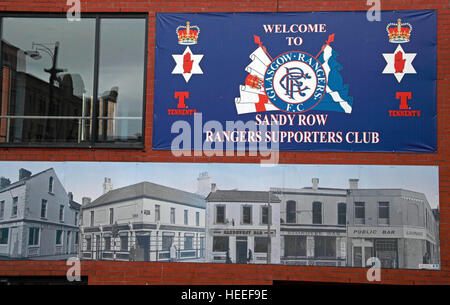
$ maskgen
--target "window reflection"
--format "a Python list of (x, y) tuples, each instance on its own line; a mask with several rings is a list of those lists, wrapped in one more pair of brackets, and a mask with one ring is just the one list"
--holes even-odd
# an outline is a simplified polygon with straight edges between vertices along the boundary
[(124, 19), (102, 19), (100, 25), (100, 46), (98, 111), (99, 115), (98, 141), (121, 141), (140, 140), (142, 136), (142, 114), (144, 77), (145, 35), (145, 19)]
[[(17, 18), (2, 18), (1, 49), (2, 68), (1, 72), (0, 143), (90, 143), (94, 140), (101, 142), (142, 141), (142, 119), (145, 61), (145, 18), (125, 19), (100, 19), (99, 58), (95, 58), (96, 34), (96, 18), (84, 18), (78, 22), (70, 22), (63, 18)], [(98, 62), (99, 72), (98, 80), (94, 78), (95, 63)], [(97, 84), (97, 101), (93, 97), (96, 82)]]
[(68, 142), (77, 143), (90, 140), (91, 112), (86, 110), (92, 104), (95, 36), (95, 19), (85, 19), (76, 23), (71, 23), (63, 18), (3, 18), (2, 47), (2, 94), (1, 117), (8, 116), (1, 119), (0, 130), (0, 142), (20, 143), (25, 142)]

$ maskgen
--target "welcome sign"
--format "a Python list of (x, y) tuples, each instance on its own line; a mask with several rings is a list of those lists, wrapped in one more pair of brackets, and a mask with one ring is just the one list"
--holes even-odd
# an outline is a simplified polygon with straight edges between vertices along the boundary
[(219, 150), (277, 146), (280, 150), (299, 151), (436, 152), (436, 12), (432, 10), (415, 11), (382, 11), (380, 21), (368, 22), (365, 12), (250, 13), (186, 14), (157, 13), (156, 39), (153, 149), (189, 150), (214, 149)]

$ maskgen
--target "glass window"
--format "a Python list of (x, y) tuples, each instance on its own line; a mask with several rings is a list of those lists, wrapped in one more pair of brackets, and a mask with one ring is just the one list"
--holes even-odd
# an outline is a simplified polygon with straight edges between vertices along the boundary
[(365, 222), (365, 203), (363, 202), (356, 202), (354, 203), (355, 207), (355, 224), (364, 224)]
[(389, 224), (389, 202), (380, 202), (378, 203), (379, 213), (379, 223), (382, 224)]
[(301, 256), (305, 257), (306, 255), (306, 236), (284, 236), (284, 240), (285, 256)]
[(174, 236), (172, 235), (163, 235), (162, 240), (162, 250), (165, 251), (169, 251), (174, 239)]
[(125, 236), (120, 236), (120, 247), (121, 251), (128, 251), (128, 235), (123, 235)]
[(175, 216), (175, 208), (171, 208), (170, 220), (171, 224), (175, 224), (176, 221)]
[(5, 201), (0, 201), (0, 218), (3, 218), (4, 216), (5, 205)]
[(77, 225), (78, 225), (78, 212), (75, 212), (74, 220), (74, 224)]
[(142, 129), (144, 77), (145, 67), (144, 63), (145, 51), (145, 19), (122, 19), (101, 19), (100, 30), (100, 49), (98, 103), (98, 141), (104, 142), (117, 141), (140, 141), (142, 137)]
[(10, 214), (14, 217), (17, 216), (18, 212), (18, 197), (13, 197), (12, 210), (12, 214)]
[(91, 211), (90, 214), (90, 226), (93, 227), (94, 225), (94, 211)]
[(91, 250), (91, 245), (92, 247), (91, 242), (91, 237), (89, 236), (87, 237), (86, 238), (86, 250), (89, 251)]
[(62, 232), (61, 230), (57, 230), (56, 233), (56, 245), (61, 245), (62, 243)]
[(47, 212), (47, 200), (42, 199), (41, 204), (41, 218), (46, 218)]
[(257, 253), (267, 253), (268, 251), (268, 238), (266, 237), (255, 237), (254, 240), (254, 252)]
[(296, 223), (296, 202), (294, 201), (287, 201), (286, 206), (286, 222), (289, 223)]
[(216, 223), (219, 224), (224, 224), (225, 222), (225, 206), (221, 205), (217, 205), (216, 208)]
[(155, 221), (160, 221), (160, 205), (155, 205)]
[(322, 203), (320, 202), (313, 202), (312, 209), (313, 216), (312, 223), (315, 224), (322, 224)]
[[(1, 48), (3, 64), (1, 74), (3, 80), (0, 113), (0, 143), (24, 143), (41, 144), (60, 143), (76, 145), (94, 145), (98, 142), (142, 142), (142, 121), (143, 117), (146, 25), (146, 18), (103, 18), (99, 17), (100, 40), (96, 43), (96, 17), (85, 17), (77, 22), (71, 22), (64, 18), (28, 18), (14, 17), (2, 18)], [(100, 50), (96, 59), (96, 44)], [(98, 78), (93, 77), (98, 66)]]
[(64, 206), (62, 205), (60, 205), (59, 214), (59, 221), (62, 222), (64, 221)]
[(334, 237), (320, 236), (316, 236), (314, 242), (314, 253), (316, 258), (335, 258), (336, 256), (336, 238)]
[(9, 228), (3, 228), (1, 229), (0, 230), (0, 244), (4, 245), (8, 244), (8, 240)]
[(226, 252), (229, 248), (229, 237), (225, 236), (214, 236), (213, 239), (213, 251), (216, 252)]
[(108, 251), (111, 250), (111, 237), (104, 237), (104, 250)]
[(114, 209), (112, 208), (109, 209), (109, 214), (110, 218), (109, 220), (110, 224), (113, 224), (114, 222)]
[(346, 225), (346, 203), (338, 203), (338, 225)]
[(184, 210), (184, 225), (188, 225), (188, 210)]
[(49, 193), (53, 193), (53, 189), (54, 179), (55, 178), (51, 177), (49, 179)]
[(198, 212), (196, 212), (196, 226), (200, 226), (200, 213)]
[(243, 206), (242, 211), (242, 223), (245, 224), (251, 224), (252, 222), (252, 207), (250, 206)]
[(29, 228), (29, 240), (28, 245), (33, 246), (39, 245), (39, 228)]
[(268, 224), (269, 222), (269, 208), (268, 206), (264, 206), (262, 207), (261, 208), (261, 224)]
[(185, 250), (189, 250), (193, 249), (193, 236), (185, 236), (184, 243), (184, 248)]

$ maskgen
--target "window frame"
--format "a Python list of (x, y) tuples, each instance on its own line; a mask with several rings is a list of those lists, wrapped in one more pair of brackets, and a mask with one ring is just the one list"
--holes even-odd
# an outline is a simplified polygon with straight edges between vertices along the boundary
[[(95, 148), (142, 149), (145, 147), (146, 129), (146, 119), (147, 87), (148, 66), (149, 48), (148, 44), (149, 40), (149, 14), (128, 12), (122, 13), (89, 13), (83, 13), (84, 18), (95, 19), (94, 38), (94, 51), (93, 92), (94, 113), (92, 121), (92, 130), (98, 130), (98, 106), (99, 104), (98, 93), (100, 62), (100, 23), (101, 19), (141, 19), (145, 20), (144, 55), (143, 70), (142, 115), (142, 120), (141, 139), (133, 142), (116, 142), (112, 143), (102, 142), (97, 142), (98, 134), (93, 132), (90, 140), (85, 143), (46, 142), (40, 143), (28, 143), (24, 142), (20, 143), (0, 143), (0, 148), (48, 148), (52, 149), (63, 148), (77, 148), (86, 149)], [(0, 41), (3, 37), (3, 18), (40, 18), (44, 19), (55, 18), (61, 18), (66, 19), (66, 13), (62, 12), (48, 13), (50, 12), (0, 12)], [(3, 67), (3, 60), (1, 44), (0, 45), (0, 67)], [(0, 81), (3, 75), (0, 72)], [(2, 94), (1, 86), (0, 88), (0, 94)]]
[[(245, 204), (241, 206), (241, 219), (240, 224), (243, 225), (252, 225), (253, 223), (253, 210), (252, 205)], [(249, 211), (250, 215), (248, 215), (249, 219), (249, 222), (246, 222), (245, 219), (245, 215), (244, 211), (247, 209), (249, 209)]]
[[(337, 224), (340, 225), (346, 225), (347, 223), (347, 204), (344, 202), (339, 202), (337, 205)], [(341, 217), (345, 218), (343, 223), (340, 223)], [(344, 209), (344, 212), (340, 211), (341, 207), (345, 208)]]
[(62, 204), (60, 204), (59, 207), (59, 221), (60, 223), (64, 223), (65, 219), (64, 215), (65, 213), (65, 206)]
[(14, 196), (12, 199), (11, 217), (12, 218), (18, 217), (18, 206), (19, 200), (18, 196)]
[[(63, 230), (56, 230), (56, 238), (55, 245), (58, 246), (62, 246), (63, 238)], [(59, 237), (59, 241), (58, 238), (58, 233), (60, 233)]]
[(155, 204), (155, 222), (161, 221), (161, 206), (159, 204)]
[[(287, 200), (286, 203), (286, 224), (296, 224), (297, 222), (297, 202), (294, 200)], [(293, 204), (294, 208), (293, 212), (288, 210), (288, 205), (290, 205)], [(293, 214), (294, 221), (288, 221), (291, 220), (292, 214)]]
[[(226, 224), (226, 205), (222, 204), (218, 204), (214, 205), (214, 224)], [(218, 208), (223, 208), (223, 222), (219, 222), (218, 219)]]
[[(323, 207), (323, 203), (320, 201), (313, 201), (312, 204), (312, 224), (322, 225), (323, 223), (323, 211), (324, 211)], [(319, 212), (320, 214), (320, 220), (318, 223), (317, 221), (319, 218), (315, 213), (315, 212)], [(315, 211), (316, 206), (317, 207), (320, 208), (319, 211)]]
[(176, 224), (176, 211), (175, 207), (171, 207), (170, 210), (170, 224)]
[[(366, 205), (364, 201), (355, 201), (353, 206), (354, 210), (354, 221), (356, 224), (356, 219), (362, 219), (362, 224), (365, 224), (366, 215), (365, 210)], [(361, 208), (362, 208), (363, 214), (364, 212), (364, 217), (357, 217), (357, 208)], [(358, 204), (362, 205), (357, 207), (357, 203)]]
[[(29, 227), (28, 230), (28, 247), (40, 247), (40, 242), (41, 232), (40, 227)], [(34, 240), (34, 233), (33, 236), (33, 242), (38, 242), (35, 244), (36, 243), (30, 244), (31, 241), (30, 238), (31, 229), (32, 230), (37, 230), (37, 241)], [(36, 231), (32, 231), (34, 232)]]
[(5, 215), (5, 200), (1, 200), (3, 201), (0, 201), (0, 219), (3, 219)]
[[(41, 203), (40, 218), (43, 219), (47, 219), (48, 203), (49, 202), (45, 199), (41, 199)], [(42, 214), (44, 205), (45, 205), (44, 214), (43, 216)]]
[(184, 221), (184, 225), (189, 225), (189, 213), (187, 209), (184, 209), (183, 215)]
[[(3, 245), (4, 246), (9, 244), (9, 227), (4, 227), (6, 228), (0, 228), (0, 245)], [(2, 241), (4, 237), (3, 236), (3, 232), (6, 232), (6, 243), (3, 243)]]
[[(378, 225), (389, 225), (390, 223), (391, 214), (390, 211), (390, 202), (388, 201), (378, 201), (378, 214), (377, 221)], [(381, 217), (382, 212), (381, 209), (386, 209), (387, 211), (387, 218), (383, 217)], [(383, 218), (386, 222), (381, 221)], [(383, 205), (385, 206), (382, 206)]]

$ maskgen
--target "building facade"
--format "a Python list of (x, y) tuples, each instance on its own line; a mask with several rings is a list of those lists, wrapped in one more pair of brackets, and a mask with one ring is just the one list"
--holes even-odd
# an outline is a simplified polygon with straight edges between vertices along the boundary
[(420, 264), (440, 264), (439, 235), (439, 225), (434, 212), (431, 208), (424, 194), (402, 189), (349, 189), (347, 199), (348, 227), (347, 266), (364, 267), (368, 258), (374, 256), (379, 259), (383, 268), (399, 268), (418, 269)]
[[(152, 183), (144, 182), (117, 189), (111, 189), (110, 180), (105, 180), (107, 192), (92, 202), (86, 197), (82, 205), (83, 219), (81, 230), (83, 243), (81, 255), (83, 259), (138, 261), (204, 261), (205, 233), (205, 198), (199, 195)], [(171, 245), (175, 246), (176, 257), (171, 256)]]
[(259, 191), (216, 190), (214, 184), (212, 190), (206, 199), (207, 204), (206, 217), (206, 258), (208, 262), (233, 263), (280, 264), (280, 199), (269, 192)]
[(312, 179), (313, 186), (299, 189), (277, 188), (272, 188), (271, 191), (281, 199), (281, 247), (280, 252), (282, 264), (299, 265), (334, 266), (346, 266), (346, 245), (347, 241), (346, 218), (346, 199), (347, 193), (345, 189), (322, 188), (318, 187), (319, 181), (318, 177)]
[(78, 254), (79, 234), (79, 225), (80, 205), (74, 201), (72, 193), (67, 193), (54, 170), (51, 168), (34, 175), (24, 169), (20, 169), (18, 182), (10, 183), (9, 179), (2, 177), (0, 191), (0, 257), (8, 259), (64, 259)]

